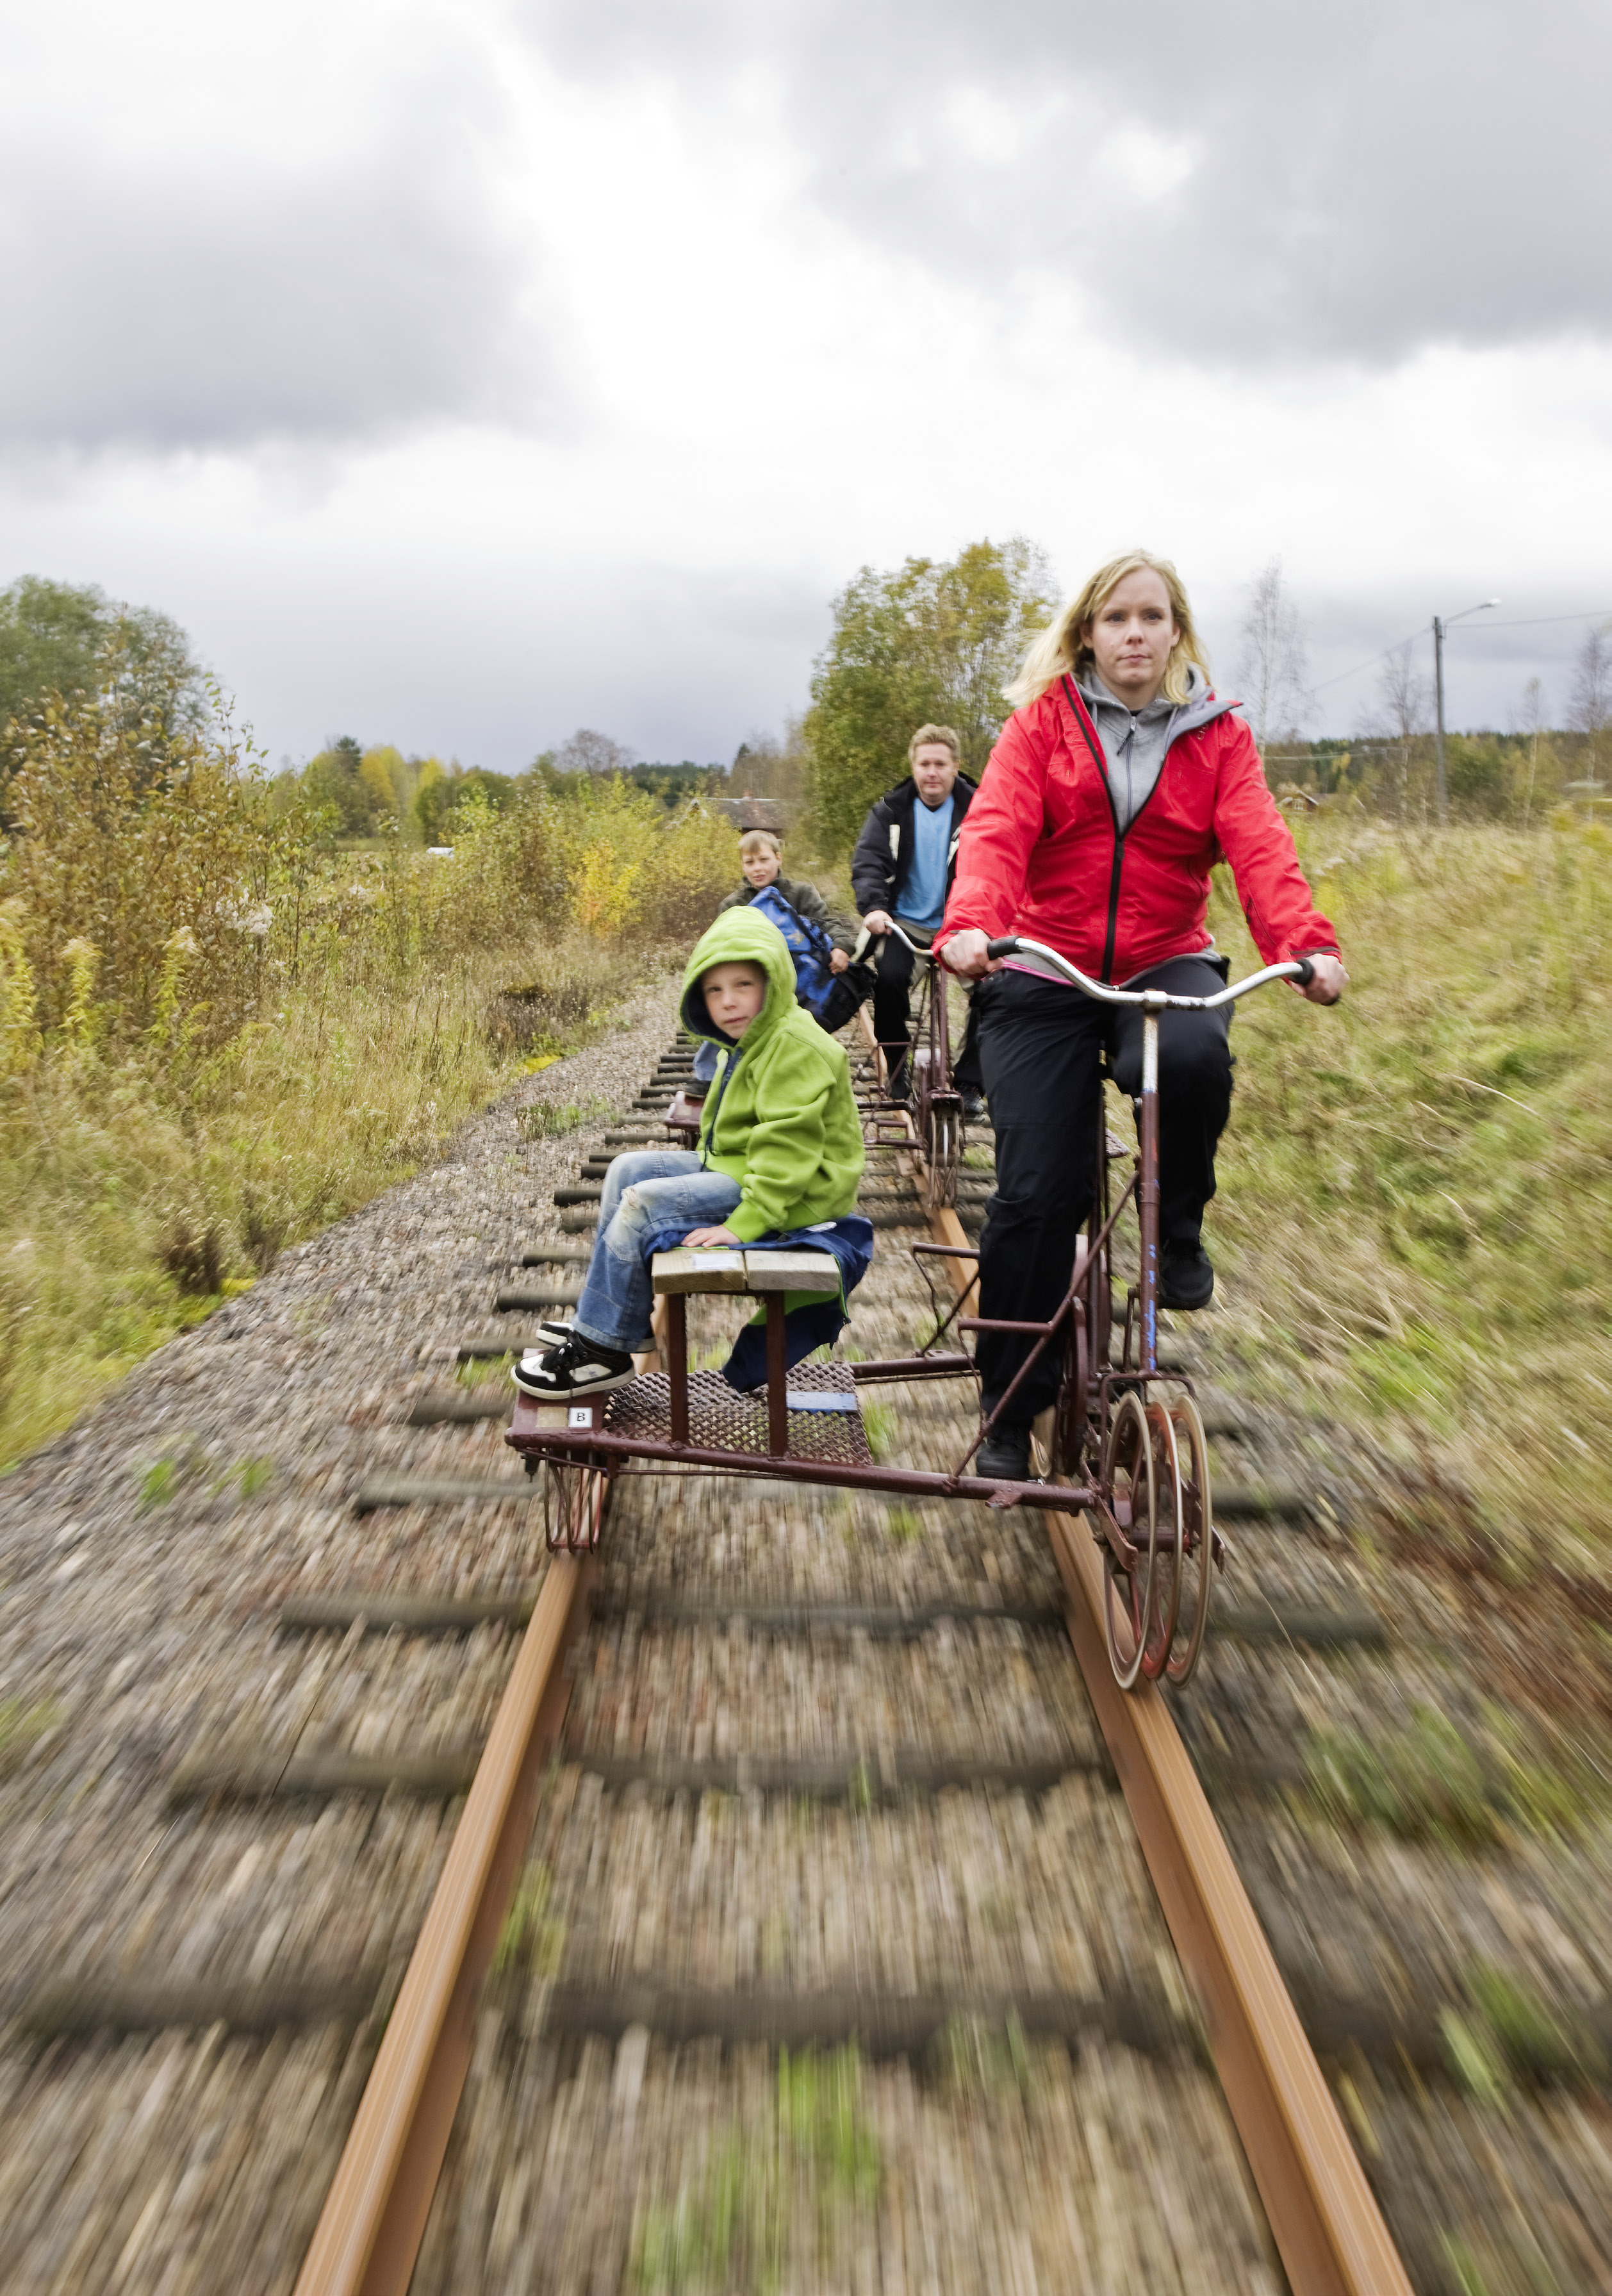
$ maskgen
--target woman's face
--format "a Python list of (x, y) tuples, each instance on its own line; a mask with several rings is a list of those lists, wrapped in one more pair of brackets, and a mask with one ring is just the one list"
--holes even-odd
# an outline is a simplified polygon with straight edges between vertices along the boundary
[(774, 882), (779, 875), (781, 857), (774, 851), (765, 848), (741, 857), (742, 873), (752, 887), (759, 890)]
[(1165, 676), (1170, 653), (1180, 635), (1173, 615), (1168, 592), (1161, 577), (1149, 568), (1126, 574), (1083, 629), (1083, 642), (1092, 649), (1098, 675), (1114, 694), (1135, 710), (1145, 707), (1156, 698)]

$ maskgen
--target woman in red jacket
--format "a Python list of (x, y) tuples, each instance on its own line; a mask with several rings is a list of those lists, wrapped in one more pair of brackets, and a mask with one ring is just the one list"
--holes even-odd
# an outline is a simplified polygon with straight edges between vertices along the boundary
[[(991, 963), (986, 940), (1012, 932), (1043, 942), (1094, 978), (1122, 986), (1154, 985), (1184, 996), (1214, 993), (1227, 975), (1206, 925), (1210, 866), (1229, 860), (1252, 935), (1266, 964), (1307, 955), (1316, 968), (1305, 996), (1335, 1003), (1346, 981), (1331, 924), (1317, 912), (1248, 726), (1215, 697), (1184, 590), (1170, 563), (1137, 551), (1103, 566), (1032, 650), (1009, 697), (1019, 705), (1002, 730), (964, 826), (937, 948), (953, 972), (974, 980), (979, 1048), (996, 1144), (996, 1182), (981, 1243), (981, 1316), (1044, 1322), (1063, 1298), (1090, 1199), (1101, 1050), (1127, 1095), (1140, 1090), (1141, 1026), (1138, 1012), (1096, 1004), (1025, 956)], [(1215, 1191), (1214, 1154), (1231, 1107), (1230, 1007), (1215, 1013), (1165, 1013), (1160, 1032), (1161, 1300), (1175, 1309), (1207, 1306), (1215, 1280), (1200, 1236), (1204, 1208)], [(1018, 1479), (1027, 1472), (1029, 1423), (1054, 1397), (1058, 1365), (1049, 1349), (1015, 1398), (1016, 1423), (1000, 1428), (979, 1453), (979, 1472)], [(981, 1333), (978, 1353), (987, 1413), (1001, 1398), (1031, 1345), (1025, 1338)]]

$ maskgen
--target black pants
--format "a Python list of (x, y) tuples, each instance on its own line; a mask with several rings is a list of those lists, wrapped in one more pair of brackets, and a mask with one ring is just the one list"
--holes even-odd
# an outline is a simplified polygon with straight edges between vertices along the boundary
[[(1106, 1006), (1069, 987), (1008, 970), (982, 980), (974, 996), (986, 1087), (995, 1132), (995, 1183), (981, 1240), (980, 1316), (1018, 1320), (1049, 1321), (1069, 1287), (1078, 1232), (1092, 1201), (1102, 1052), (1121, 1090), (1134, 1100), (1141, 1081), (1142, 1016), (1139, 1009)], [(1231, 1108), (1232, 1065), (1229, 1005), (1216, 1012), (1162, 1014), (1159, 1042), (1160, 1243), (1198, 1240), (1204, 1208), (1215, 1191), (1214, 1155)], [(1018, 1335), (980, 1333), (977, 1349), (987, 1412), (1001, 1398), (1035, 1342)], [(1125, 986), (1154, 985), (1182, 995), (1210, 995), (1225, 983), (1225, 961), (1191, 956), (1171, 959)], [(1026, 1424), (1054, 1400), (1060, 1351), (1053, 1342), (1043, 1352), (1012, 1402), (1011, 1420)]]
[[(885, 1047), (891, 1089), (899, 1097), (907, 1088), (905, 1048), (910, 1043), (909, 993), (915, 961), (906, 946), (892, 935), (885, 937), (879, 944), (873, 999), (873, 1024), (876, 1039)], [(952, 1073), (953, 1084), (961, 1091), (978, 1093), (982, 1087), (974, 1005), (971, 998), (961, 1051), (954, 1058)], [(926, 947), (932, 936), (921, 928), (898, 919), (910, 939)]]

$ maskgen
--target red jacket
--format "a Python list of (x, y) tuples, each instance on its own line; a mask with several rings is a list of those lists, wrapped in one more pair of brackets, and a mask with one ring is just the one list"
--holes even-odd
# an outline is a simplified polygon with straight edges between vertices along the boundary
[(993, 938), (1013, 931), (1045, 943), (1092, 976), (1119, 984), (1174, 955), (1198, 953), (1211, 945), (1206, 922), (1211, 865), (1229, 860), (1250, 931), (1265, 963), (1338, 949), (1333, 926), (1315, 908), (1288, 827), (1268, 788), (1251, 732), (1240, 719), (1223, 714), (1181, 736), (1166, 752), (1158, 783), (1122, 838), (1117, 834), (1100, 737), (1070, 679), (1064, 678), (1007, 720), (964, 824), (940, 940), (959, 930), (976, 927)]

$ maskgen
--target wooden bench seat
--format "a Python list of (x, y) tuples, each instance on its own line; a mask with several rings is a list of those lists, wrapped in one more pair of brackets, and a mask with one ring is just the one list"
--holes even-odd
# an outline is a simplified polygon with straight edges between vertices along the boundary
[(675, 1444), (688, 1442), (688, 1367), (686, 1300), (690, 1295), (751, 1296), (765, 1301), (769, 1452), (781, 1457), (790, 1448), (785, 1297), (790, 1292), (834, 1295), (840, 1288), (838, 1264), (828, 1251), (754, 1248), (692, 1250), (683, 1247), (653, 1255), (651, 1269), (653, 1292), (665, 1304), (666, 1361), (670, 1387), (671, 1439)]

